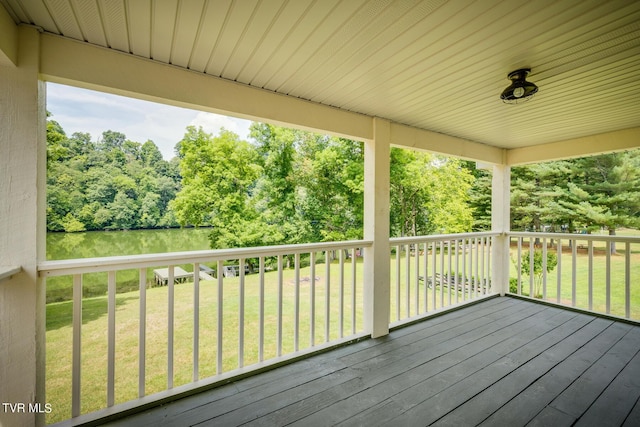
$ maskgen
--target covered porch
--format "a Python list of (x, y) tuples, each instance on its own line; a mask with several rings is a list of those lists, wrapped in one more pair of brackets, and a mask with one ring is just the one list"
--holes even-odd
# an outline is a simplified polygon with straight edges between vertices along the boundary
[[(632, 1), (598, 2), (499, 2), (432, 1), (240, 2), (120, 2), (94, 3), (0, 0), (0, 313), (0, 401), (33, 409), (15, 412), (2, 405), (0, 425), (43, 425), (45, 421), (45, 298), (47, 277), (68, 276), (74, 285), (72, 397), (66, 425), (94, 423), (164, 403), (159, 409), (114, 422), (183, 424), (183, 415), (195, 423), (229, 419), (237, 425), (259, 416), (256, 422), (332, 420), (331, 424), (388, 421), (453, 424), (545, 423), (546, 417), (560, 422), (596, 422), (613, 399), (621, 404), (607, 420), (614, 425), (636, 425), (638, 418), (638, 344), (637, 309), (631, 303), (638, 282), (631, 257), (616, 265), (606, 256), (603, 283), (589, 275), (588, 287), (605, 286), (602, 308), (591, 298), (583, 305), (577, 295), (575, 279), (545, 278), (543, 301), (591, 311), (589, 315), (507, 297), (514, 241), (518, 258), (533, 247), (534, 236), (510, 231), (510, 167), (523, 164), (640, 148), (640, 27), (640, 3)], [(46, 172), (46, 81), (60, 83), (340, 136), (364, 142), (364, 238), (357, 241), (56, 262), (45, 261)], [(326, 289), (339, 284), (339, 337), (321, 330), (333, 314), (329, 312), (302, 341), (300, 323), (292, 324), (292, 353), (277, 350), (276, 356), (245, 365), (243, 321), (237, 326), (237, 370), (222, 369), (222, 336), (217, 337), (214, 376), (199, 378), (199, 357), (192, 358), (193, 381), (173, 387), (174, 267), (189, 264), (198, 272), (200, 263), (234, 260), (295, 257), (292, 308), (297, 320), (317, 313), (299, 314), (300, 256), (359, 250), (363, 265), (340, 258), (338, 276), (326, 270)], [(492, 170), (492, 226), (486, 233), (392, 239), (389, 235), (389, 151), (392, 146), (433, 152), (473, 160)], [(96, 272), (105, 273), (109, 286), (107, 373), (103, 409), (89, 413), (82, 412), (82, 276)], [(116, 397), (116, 271), (136, 269), (140, 282), (139, 398), (121, 404)], [(144, 389), (146, 270), (157, 267), (167, 268), (166, 390), (149, 396)], [(528, 67), (541, 92), (524, 105), (504, 105), (499, 98), (510, 71)], [(574, 242), (562, 268), (578, 277), (577, 240), (623, 243), (630, 255), (637, 238), (557, 235), (547, 237), (563, 252), (562, 242)], [(533, 285), (518, 277), (515, 294), (533, 294)], [(218, 273), (215, 291), (222, 311), (224, 277)], [(194, 277), (192, 312), (199, 311), (198, 277)], [(271, 402), (262, 413), (250, 411), (253, 399)], [(238, 276), (238, 307), (243, 307), (245, 276)], [(237, 378), (294, 360), (298, 361), (247, 379)], [(202, 387), (214, 389), (172, 403)], [(260, 324), (283, 326), (282, 315)], [(193, 332), (193, 353), (198, 355), (199, 335)], [(610, 359), (620, 368), (602, 368), (601, 363)], [(219, 311), (217, 328), (223, 330), (224, 315)], [(281, 276), (273, 282), (282, 289), (286, 281)], [(399, 330), (394, 327), (419, 320), (425, 320)], [(461, 310), (433, 317), (455, 306)], [(304, 384), (326, 385), (305, 390)], [(616, 308), (616, 291), (623, 296)], [(406, 250), (419, 244), (424, 250)]]
[(492, 297), (473, 305), (395, 330), (382, 338), (361, 340), (260, 374), (232, 382), (107, 424), (115, 426), (252, 425), (302, 425), (378, 426), (397, 425), (505, 426), (636, 425), (640, 422), (640, 326), (510, 297)]

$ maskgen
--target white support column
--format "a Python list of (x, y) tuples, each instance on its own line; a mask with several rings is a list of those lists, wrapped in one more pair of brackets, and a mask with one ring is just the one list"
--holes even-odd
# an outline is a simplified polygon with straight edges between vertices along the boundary
[(18, 45), (18, 29), (9, 15), (3, 7), (0, 7), (0, 65), (13, 66), (17, 65)]
[(46, 122), (44, 92), (44, 83), (38, 81), (40, 49), (40, 35), (35, 28), (19, 27), (17, 31), (18, 42), (17, 65), (0, 62), (0, 264), (21, 266), (23, 271), (0, 283), (0, 403), (0, 426), (24, 426), (43, 425), (45, 407), (44, 392), (45, 293), (43, 283), (37, 276), (37, 260), (44, 258), (45, 228)]
[(503, 295), (509, 288), (509, 240), (505, 233), (510, 231), (510, 166), (502, 164), (493, 166), (492, 189), (492, 231), (502, 234), (495, 238), (495, 243), (492, 248), (492, 264), (493, 290)]
[(364, 313), (365, 329), (374, 338), (387, 335), (389, 330), (390, 290), (389, 284), (390, 278), (389, 215), (390, 163), (390, 122), (377, 118), (373, 120), (374, 132), (374, 137), (372, 141), (365, 141), (364, 146), (364, 239), (374, 241), (373, 246), (364, 250)]

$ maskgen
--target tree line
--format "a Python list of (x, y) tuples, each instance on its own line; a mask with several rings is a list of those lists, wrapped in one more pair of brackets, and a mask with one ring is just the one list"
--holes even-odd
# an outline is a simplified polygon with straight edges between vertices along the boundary
[[(234, 133), (223, 130), (217, 137), (190, 126), (177, 147), (183, 186), (170, 204), (180, 225), (211, 226), (210, 244), (215, 248), (361, 239), (363, 232), (364, 178), (364, 143), (254, 122), (251, 128), (251, 142), (242, 141)], [(473, 223), (472, 209), (468, 202), (473, 176), (460, 160), (393, 148), (391, 152), (391, 233), (396, 236), (428, 234), (439, 232), (469, 231)]]
[(582, 158), (550, 162), (514, 168), (512, 174), (512, 228), (535, 231), (578, 232), (588, 233), (601, 229), (607, 230), (610, 235), (615, 235), (616, 229), (621, 227), (636, 228), (640, 227), (640, 150), (627, 151)]
[(103, 230), (172, 227), (179, 226), (173, 213), (168, 206), (180, 188), (180, 175), (177, 161), (165, 161), (156, 145), (150, 141), (140, 143), (128, 140), (124, 134), (107, 130), (98, 141), (92, 141), (89, 133), (75, 133), (69, 137), (55, 120), (48, 119), (47, 127), (47, 230), (73, 232), (89, 230)]
[[(364, 194), (364, 154), (361, 142), (260, 123), (251, 124), (249, 141), (243, 141), (235, 133), (223, 130), (217, 135), (208, 134), (202, 128), (188, 127), (182, 140), (175, 145), (176, 157), (166, 162), (152, 140), (141, 143), (128, 140), (124, 134), (109, 129), (95, 142), (86, 132), (67, 136), (58, 123), (50, 119), (47, 125), (48, 156), (47, 226), (50, 231), (72, 231), (194, 226), (210, 226), (210, 241), (213, 248), (237, 247), (357, 239), (362, 238)], [(605, 228), (614, 234), (617, 227), (640, 227), (640, 150), (512, 168), (511, 187), (511, 228), (515, 230), (559, 231), (576, 232)], [(392, 236), (403, 236), (488, 230), (491, 225), (491, 172), (475, 168), (475, 163), (415, 151), (392, 148), (390, 162), (390, 232)]]

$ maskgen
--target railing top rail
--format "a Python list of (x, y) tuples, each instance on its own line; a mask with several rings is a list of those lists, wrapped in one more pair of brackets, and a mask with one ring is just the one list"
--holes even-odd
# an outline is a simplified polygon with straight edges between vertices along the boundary
[(487, 232), (476, 232), (462, 233), (448, 234), (430, 235), (416, 236), (402, 237), (390, 238), (390, 244), (406, 244), (427, 242), (444, 240), (445, 241), (450, 241), (468, 238), (498, 236), (502, 233), (489, 231)]
[(572, 240), (595, 241), (640, 243), (640, 236), (619, 236), (583, 234), (571, 233), (555, 233), (533, 232), (517, 232), (511, 231), (506, 234), (512, 237), (521, 237), (544, 238), (553, 239)]
[(21, 272), (23, 267), (19, 266), (0, 266), (0, 282), (6, 279), (10, 278), (14, 275)]
[(251, 258), (308, 253), (314, 251), (335, 250), (370, 247), (374, 242), (370, 240), (353, 240), (349, 241), (328, 242), (288, 245), (265, 246), (259, 247), (207, 250), (163, 253), (136, 255), (61, 260), (43, 261), (38, 266), (39, 276), (56, 276), (92, 272), (122, 270), (172, 265), (221, 261), (242, 258)]

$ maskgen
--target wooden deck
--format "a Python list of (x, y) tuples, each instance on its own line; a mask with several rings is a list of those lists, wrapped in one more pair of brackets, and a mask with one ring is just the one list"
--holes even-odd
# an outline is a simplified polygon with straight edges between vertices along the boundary
[(571, 311), (507, 297), (493, 299), (394, 331), (386, 338), (362, 341), (177, 401), (109, 424), (113, 426), (225, 426), (248, 425), (279, 426), (285, 425), (314, 426), (338, 425), (345, 426), (525, 426), (640, 426), (640, 327)]

